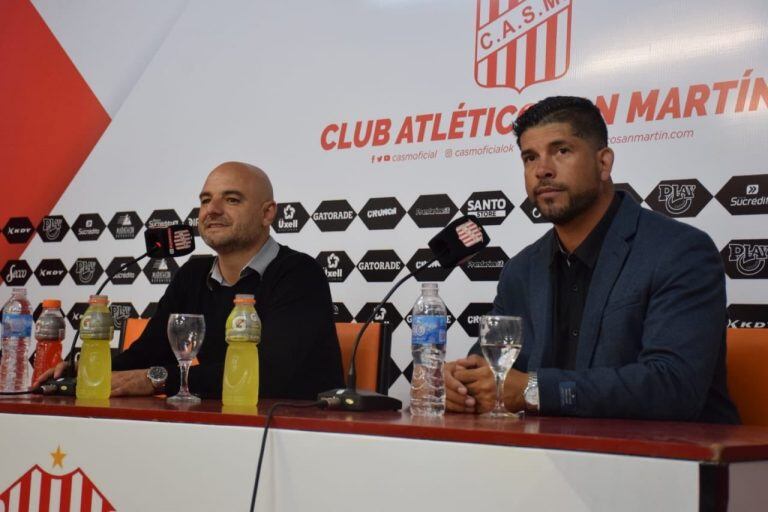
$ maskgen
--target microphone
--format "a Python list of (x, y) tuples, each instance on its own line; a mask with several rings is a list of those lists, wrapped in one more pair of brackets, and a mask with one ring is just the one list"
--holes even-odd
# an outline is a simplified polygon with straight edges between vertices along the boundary
[[(194, 251), (195, 247), (194, 240), (194, 232), (191, 226), (183, 225), (173, 225), (165, 228), (156, 228), (146, 229), (144, 234), (145, 238), (146, 252), (140, 256), (131, 260), (123, 265), (111, 274), (107, 274), (105, 279), (94, 295), (100, 295), (104, 288), (117, 274), (146, 257), (155, 258), (178, 257), (186, 255)], [(79, 326), (75, 333), (70, 350), (64, 360), (68, 362), (68, 366), (63, 376), (56, 379), (49, 379), (31, 392), (49, 395), (74, 395), (76, 388), (76, 376), (74, 364), (75, 347), (80, 331)]]
[(463, 216), (450, 223), (431, 239), (428, 245), (435, 256), (420, 268), (408, 274), (394, 285), (383, 299), (372, 311), (356, 337), (350, 362), (347, 380), (347, 387), (330, 390), (318, 394), (318, 400), (326, 401), (329, 409), (340, 409), (350, 411), (398, 410), (402, 408), (402, 402), (396, 398), (365, 390), (357, 390), (355, 362), (356, 352), (365, 331), (379, 310), (396, 290), (408, 279), (417, 275), (437, 260), (444, 268), (450, 268), (466, 262), (489, 244), (490, 239), (482, 227), (469, 216)]
[(144, 234), (147, 251), (147, 254), (154, 258), (178, 257), (186, 255), (194, 251), (195, 247), (194, 240), (194, 231), (190, 226), (184, 225), (172, 225), (165, 228), (146, 229)]

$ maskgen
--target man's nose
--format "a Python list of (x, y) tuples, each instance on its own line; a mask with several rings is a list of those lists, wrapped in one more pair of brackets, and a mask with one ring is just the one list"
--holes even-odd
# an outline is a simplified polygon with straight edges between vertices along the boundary
[(536, 161), (536, 165), (535, 174), (537, 178), (542, 179), (549, 178), (553, 178), (556, 174), (553, 159), (548, 155), (543, 155)]

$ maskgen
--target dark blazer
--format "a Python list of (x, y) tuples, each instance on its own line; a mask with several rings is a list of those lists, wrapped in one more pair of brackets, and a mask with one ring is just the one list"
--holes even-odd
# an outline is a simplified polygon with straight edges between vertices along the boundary
[(724, 274), (720, 255), (709, 236), (698, 229), (643, 208), (621, 192), (624, 197), (604, 241), (593, 273), (583, 314), (574, 371), (548, 367), (548, 356), (553, 340), (553, 305), (552, 276), (549, 266), (555, 238), (553, 229), (509, 260), (501, 272), (493, 313), (522, 316), (524, 320), (523, 349), (515, 367), (522, 371), (538, 371), (541, 414), (593, 417), (616, 417), (738, 423), (738, 415), (726, 392), (725, 337), (727, 324)]

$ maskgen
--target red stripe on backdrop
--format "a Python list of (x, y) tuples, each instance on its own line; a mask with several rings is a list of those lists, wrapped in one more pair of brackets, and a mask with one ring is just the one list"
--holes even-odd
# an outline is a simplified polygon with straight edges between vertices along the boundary
[[(110, 122), (109, 116), (32, 4), (27, 0), (2, 0), (0, 6), (0, 115), (0, 229), (10, 217), (29, 217), (35, 227), (53, 208)], [(9, 259), (18, 259), (27, 244), (9, 244), (4, 236), (0, 235), (0, 267)]]

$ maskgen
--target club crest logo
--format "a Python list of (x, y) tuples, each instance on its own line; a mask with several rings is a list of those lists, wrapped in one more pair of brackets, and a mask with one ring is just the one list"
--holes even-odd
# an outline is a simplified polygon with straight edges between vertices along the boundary
[(476, 26), (475, 81), (482, 87), (505, 87), (521, 92), (527, 87), (535, 84), (560, 79), (569, 69), (572, 7), (572, 0), (478, 0)]
[[(115, 511), (115, 508), (81, 468), (77, 468), (69, 473), (58, 475), (49, 472), (35, 464), (17, 480), (0, 494), (0, 502), (2, 510), (13, 511), (50, 510), (73, 512), (89, 512), (93, 511), (106, 512)], [(50, 454), (53, 458), (53, 468), (59, 467), (63, 469), (63, 460), (66, 455), (58, 446), (56, 451)]]

